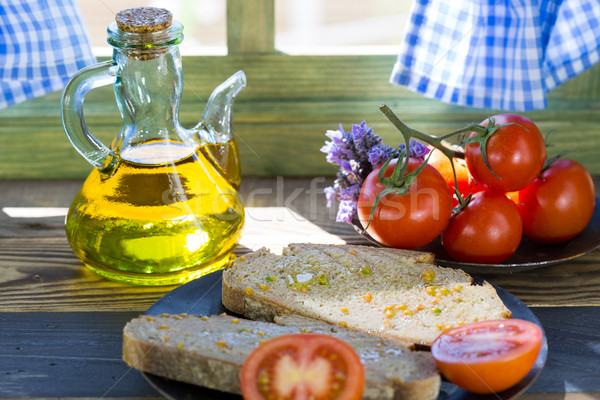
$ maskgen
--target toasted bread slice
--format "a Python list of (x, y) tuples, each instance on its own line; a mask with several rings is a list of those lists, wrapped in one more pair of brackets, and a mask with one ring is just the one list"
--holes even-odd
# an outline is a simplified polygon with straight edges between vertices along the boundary
[(432, 253), (363, 246), (302, 244), (291, 244), (279, 256), (264, 248), (238, 258), (223, 274), (223, 304), (229, 310), (255, 320), (271, 321), (278, 315), (295, 314), (336, 324), (382, 337), (399, 340), (408, 345), (430, 345), (441, 332), (451, 327), (480, 320), (509, 318), (511, 314), (489, 283), (474, 284), (471, 276), (461, 270), (435, 266)]
[(208, 317), (180, 315), (163, 315), (159, 316), (141, 316), (129, 322), (124, 328), (123, 341), (123, 358), (128, 365), (139, 370), (172, 379), (231, 393), (241, 393), (239, 376), (244, 361), (251, 351), (263, 341), (284, 334), (311, 332), (331, 335), (346, 341), (358, 352), (365, 369), (365, 382), (364, 399), (383, 400), (401, 399), (424, 400), (437, 398), (441, 380), (431, 355), (426, 352), (415, 352), (396, 342), (306, 319), (300, 320), (295, 319), (287, 320), (292, 326), (282, 326), (272, 323), (244, 320), (225, 315)]

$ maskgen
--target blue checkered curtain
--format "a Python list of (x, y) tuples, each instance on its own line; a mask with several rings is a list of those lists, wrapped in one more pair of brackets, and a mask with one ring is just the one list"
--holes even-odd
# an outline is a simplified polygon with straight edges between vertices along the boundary
[(415, 0), (404, 40), (390, 79), (392, 83), (404, 86), (427, 97), (450, 103), (482, 108), (522, 111), (547, 107), (546, 95), (560, 84), (582, 72), (600, 60), (600, 0)]
[(4, 108), (50, 92), (62, 89), (71, 75), (85, 66), (97, 62), (91, 52), (91, 47), (76, 0), (0, 0), (0, 108)]

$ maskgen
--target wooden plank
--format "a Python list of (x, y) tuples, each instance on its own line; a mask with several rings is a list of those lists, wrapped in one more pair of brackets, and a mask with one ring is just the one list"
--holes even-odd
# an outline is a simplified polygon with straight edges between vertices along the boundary
[(583, 256), (570, 261), (553, 266), (515, 273), (503, 274), (476, 274), (508, 291), (530, 306), (552, 306), (558, 303), (565, 306), (572, 305), (590, 306), (595, 305), (600, 305), (600, 296), (596, 293), (600, 285), (600, 278), (597, 274), (600, 270), (600, 248)]
[[(414, 93), (403, 87), (390, 84), (388, 80), (396, 59), (396, 55), (296, 55), (274, 54), (256, 55), (246, 54), (244, 55), (212, 56), (188, 56), (183, 58), (184, 82), (184, 105), (189, 101), (197, 101), (200, 106), (206, 101), (211, 91), (220, 83), (233, 73), (240, 69), (244, 70), (248, 77), (248, 87), (240, 94), (239, 101), (272, 100), (280, 100), (291, 101), (295, 100), (318, 101), (322, 99), (351, 100), (375, 100), (391, 98), (409, 103), (414, 99), (424, 99), (421, 95)], [(550, 102), (561, 99), (576, 100), (592, 100), (600, 98), (600, 63), (560, 86), (548, 95)], [(60, 98), (60, 93), (56, 92), (0, 111), (0, 115), (10, 115), (20, 109), (27, 109), (31, 104), (48, 103), (54, 108), (55, 112), (60, 110), (60, 106), (55, 101)], [(110, 87), (95, 90), (90, 93), (102, 93), (96, 99), (113, 104), (115, 99)], [(427, 99), (431, 103), (439, 103), (452, 112), (456, 106)], [(440, 116), (429, 112), (431, 118), (453, 118), (452, 113)], [(456, 107), (473, 112), (486, 112), (487, 110), (464, 107)], [(533, 115), (544, 114), (546, 110), (536, 110)], [(92, 101), (89, 94), (85, 103)], [(60, 119), (59, 114), (55, 114), (53, 118)], [(100, 57), (99, 62), (107, 59)]]
[(571, 392), (569, 393), (526, 393), (518, 397), (523, 400), (595, 400), (600, 399), (600, 392), (580, 393), (575, 393)]
[[(310, 111), (300, 105), (295, 112), (292, 104), (280, 108), (282, 114), (270, 123), (265, 109), (269, 108), (268, 104), (258, 106), (254, 103), (242, 103), (236, 106), (236, 113), (234, 121), (234, 132), (239, 144), (244, 176), (333, 176), (337, 171), (325, 161), (325, 156), (319, 150), (326, 140), (325, 131), (338, 128), (340, 122), (344, 122), (345, 129), (350, 129), (353, 123), (359, 123), (362, 119), (353, 117), (361, 114), (386, 143), (394, 145), (401, 143), (398, 132), (378, 114), (376, 104), (371, 102), (371, 111), (351, 113), (347, 110), (365, 109), (369, 106), (363, 103), (345, 102), (345, 104), (315, 103), (323, 110), (320, 116), (307, 120)], [(0, 178), (18, 179), (22, 178), (35, 179), (81, 178), (87, 176), (92, 168), (74, 149), (59, 128), (0, 126)], [(596, 150), (600, 144), (600, 124), (585, 120), (584, 111), (574, 111), (571, 116), (579, 122), (556, 120), (537, 120), (542, 132), (552, 132), (549, 152), (558, 153), (560, 148), (573, 151), (569, 156), (579, 161), (593, 173), (600, 174), (600, 162)], [(446, 132), (461, 127), (474, 120), (471, 115), (465, 116), (461, 122), (427, 120), (419, 115), (403, 111), (412, 127), (435, 134)], [(120, 129), (120, 124), (106, 125), (106, 114), (91, 115), (89, 123), (94, 133), (106, 143), (110, 142)], [(198, 113), (182, 113), (189, 127)]]
[(122, 330), (125, 323), (140, 314), (134, 312), (112, 313), (97, 312), (93, 313), (18, 313), (0, 314), (0, 361), (2, 376), (0, 380), (0, 398), (159, 398), (158, 392), (149, 385), (139, 372), (129, 368), (121, 359)]
[(254, 0), (250, 2), (243, 0), (227, 0), (227, 40), (228, 54), (254, 54), (273, 53), (275, 49), (275, 29), (274, 0)]
[(539, 378), (528, 391), (545, 393), (560, 392), (600, 392), (600, 359), (598, 355), (597, 348), (600, 338), (600, 320), (591, 321), (600, 309), (593, 307), (568, 307), (559, 309), (551, 307), (549, 308), (532, 308), (533, 312), (541, 322), (548, 340), (548, 346), (549, 352), (547, 362)]
[[(324, 133), (342, 123), (347, 130), (353, 124), (365, 120), (389, 144), (399, 144), (399, 135), (378, 110), (379, 103), (383, 102), (391, 106), (404, 121), (415, 128), (437, 135), (482, 120), (494, 111), (455, 106), (431, 100), (387, 83), (395, 56), (327, 56), (239, 55), (222, 57), (191, 57), (184, 60), (185, 79), (184, 94), (180, 111), (180, 120), (185, 127), (192, 127), (199, 120), (206, 101), (214, 87), (238, 69), (244, 69), (248, 77), (248, 86), (240, 95), (234, 107), (234, 130), (239, 143), (244, 176), (333, 176), (336, 170), (326, 163), (324, 156), (319, 150), (326, 139)], [(0, 111), (0, 179), (36, 179), (81, 178), (87, 176), (91, 168), (68, 142), (62, 128), (59, 115), (59, 94), (55, 93)], [(524, 113), (537, 122), (543, 132), (552, 132), (551, 141), (556, 152), (561, 148), (572, 150), (571, 156), (585, 165), (592, 173), (600, 175), (600, 161), (596, 150), (600, 144), (600, 82), (600, 64), (564, 84), (551, 94), (548, 109)], [(119, 133), (121, 122), (111, 87), (94, 90), (86, 99), (85, 115), (91, 131), (108, 144)]]
[[(0, 381), (0, 396), (19, 398), (89, 398), (156, 397), (156, 393), (137, 371), (128, 368), (121, 360), (121, 337), (124, 324), (139, 314), (135, 312), (97, 312), (0, 313), (0, 362), (2, 366), (3, 377)], [(531, 400), (546, 399), (588, 400), (600, 392), (600, 365), (596, 353), (590, 350), (598, 341), (598, 331), (600, 327), (598, 308), (564, 308), (532, 309), (544, 327), (549, 341), (549, 357), (542, 373), (523, 398)]]
[[(28, 206), (33, 207), (68, 207), (79, 187), (81, 181), (0, 181), (0, 282), (0, 311), (92, 311), (100, 309), (107, 311), (144, 310), (173, 287), (146, 287), (123, 285), (103, 279), (87, 270), (75, 256), (66, 240), (63, 217), (29, 218), (10, 218), (2, 210), (6, 207)], [(296, 223), (298, 236), (290, 241), (304, 241), (303, 230), (307, 222), (351, 244), (370, 244), (348, 224), (335, 222), (336, 209), (327, 209), (323, 188), (331, 184), (331, 178), (295, 179), (283, 178), (276, 179), (247, 179), (242, 182), (241, 196), (247, 207), (288, 207), (305, 220), (301, 221), (280, 220), (275, 213), (272, 218), (256, 222), (275, 237), (293, 231)], [(562, 264), (523, 272), (506, 274), (477, 274), (508, 291), (530, 306), (600, 306), (600, 248), (584, 256)], [(236, 252), (238, 256), (250, 250), (241, 246)]]
[(0, 239), (0, 284), (3, 288), (0, 295), (0, 311), (93, 311), (97, 310), (114, 311), (143, 311), (175, 286), (155, 287), (131, 286), (105, 280), (85, 268), (73, 253), (64, 235), (63, 237), (28, 239)]
[[(0, 238), (0, 285), (4, 288), (0, 293), (0, 312), (15, 311), (92, 311), (100, 309), (107, 311), (144, 310), (174, 287), (146, 287), (121, 284), (103, 279), (86, 269), (72, 252), (65, 237), (43, 238)], [(600, 306), (600, 249), (566, 263), (525, 272), (506, 274), (477, 274), (483, 278), (507, 290), (529, 306)], [(370, 245), (366, 241), (354, 234), (347, 243)], [(268, 228), (276, 236), (277, 226), (270, 224)], [(249, 251), (241, 247), (236, 253), (240, 255)], [(285, 230), (291, 227), (286, 223)]]
[[(320, 150), (326, 140), (325, 131), (338, 128), (340, 120), (350, 121), (343, 126), (349, 131), (352, 124), (361, 122), (351, 116), (341, 114), (325, 122), (273, 123), (244, 123), (242, 115), (236, 115), (234, 131), (239, 147), (243, 177), (267, 177), (282, 176), (295, 177), (318, 176), (334, 176), (337, 170), (325, 161), (325, 156)], [(0, 179), (70, 179), (87, 177), (92, 168), (76, 151), (58, 129), (52, 131), (27, 127), (9, 128), (0, 126)], [(562, 149), (571, 150), (569, 157), (579, 161), (593, 174), (600, 175), (600, 158), (596, 155), (600, 144), (600, 124), (580, 122), (575, 124), (569, 122), (550, 121), (538, 123), (543, 131), (552, 130), (550, 153), (556, 154)], [(401, 143), (398, 133), (392, 126), (384, 125), (384, 121), (377, 121), (378, 115), (364, 112), (365, 119), (378, 122), (371, 125), (387, 144), (394, 145)], [(415, 128), (432, 132), (448, 131), (468, 124), (433, 124), (424, 122), (411, 124)], [(94, 132), (108, 144), (119, 129), (118, 125), (95, 127)]]

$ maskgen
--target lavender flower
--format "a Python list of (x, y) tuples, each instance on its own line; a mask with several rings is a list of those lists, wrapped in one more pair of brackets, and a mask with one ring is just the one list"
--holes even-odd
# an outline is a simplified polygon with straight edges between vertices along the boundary
[[(379, 144), (381, 145), (376, 145), (371, 148), (368, 153), (368, 158), (373, 168), (379, 167), (387, 161), (391, 157), (399, 157), (402, 152), (406, 147), (405, 144), (400, 144), (397, 149), (387, 145)], [(415, 140), (411, 140), (409, 143), (409, 157), (417, 158), (424, 160), (426, 155), (430, 152), (428, 147)]]
[(376, 168), (380, 166), (385, 163), (385, 161), (391, 157), (398, 157), (398, 150), (390, 146), (381, 144), (380, 145), (376, 145), (371, 148), (368, 153), (368, 157), (369, 161), (373, 168)]
[(357, 212), (357, 200), (359, 196), (361, 188), (361, 185), (356, 184), (342, 189), (340, 189), (338, 195), (338, 199), (340, 203), (336, 220), (351, 223), (353, 219)]
[(333, 187), (325, 188), (328, 208), (332, 206), (334, 198), (340, 201), (336, 220), (350, 223), (356, 215), (356, 205), (362, 184), (364, 180), (373, 168), (370, 162), (368, 154), (372, 147), (381, 145), (382, 140), (378, 135), (374, 134), (372, 128), (368, 127), (364, 121), (357, 125), (352, 125), (351, 131), (345, 132), (341, 124), (336, 131), (328, 130), (325, 135), (330, 139), (320, 150), (326, 154), (326, 160), (330, 163), (337, 165), (339, 169), (336, 180)]
[(357, 200), (347, 200), (342, 202), (341, 200), (338, 208), (338, 212), (336, 216), (336, 221), (341, 222), (345, 222), (351, 224), (354, 218), (357, 213)]
[[(333, 186), (324, 189), (327, 201), (327, 207), (331, 207), (335, 200), (339, 200), (338, 212), (335, 220), (351, 223), (356, 216), (358, 199), (363, 182), (370, 172), (375, 168), (380, 166), (391, 157), (398, 157), (406, 146), (402, 144), (397, 149), (383, 144), (381, 138), (373, 132), (372, 128), (368, 127), (364, 121), (357, 125), (352, 125), (351, 131), (345, 132), (341, 124), (338, 130), (327, 130), (326, 135), (329, 139), (321, 149), (325, 154), (328, 162), (337, 166), (339, 170)], [(429, 151), (427, 147), (412, 139), (409, 143), (410, 156), (423, 159)]]
[[(426, 156), (430, 151), (430, 149), (425, 145), (415, 140), (410, 140), (409, 143), (409, 155), (410, 157), (419, 158), (419, 159), (424, 160)], [(400, 145), (403, 146), (404, 148), (404, 145)]]
[(353, 125), (350, 133), (352, 136), (355, 148), (358, 154), (362, 160), (368, 152), (372, 147), (381, 143), (381, 138), (373, 133), (373, 130), (367, 126), (365, 121), (363, 121), (358, 125)]
[(337, 196), (337, 192), (335, 188), (330, 186), (323, 189), (327, 200), (327, 208), (333, 207), (332, 206), (335, 199), (336, 201)]

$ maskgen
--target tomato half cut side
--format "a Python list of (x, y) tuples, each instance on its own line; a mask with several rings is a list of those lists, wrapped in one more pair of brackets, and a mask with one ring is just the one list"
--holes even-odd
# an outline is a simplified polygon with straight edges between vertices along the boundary
[(364, 371), (358, 355), (350, 345), (339, 339), (330, 336), (317, 334), (291, 334), (277, 337), (264, 342), (249, 355), (241, 370), (241, 386), (244, 400), (283, 399), (303, 400), (311, 398), (337, 400), (356, 400), (361, 399), (364, 387)]
[(534, 366), (542, 345), (543, 333), (540, 327), (533, 322), (517, 319), (507, 319), (476, 322), (448, 330), (439, 336), (432, 345), (431, 353), (443, 375), (451, 382), (468, 391), (481, 394), (494, 393), (500, 392), (513, 386), (523, 379)]

